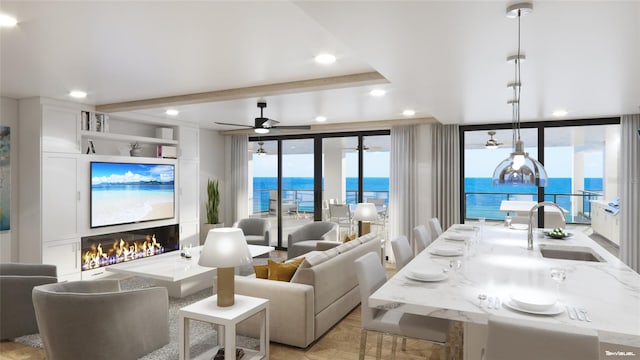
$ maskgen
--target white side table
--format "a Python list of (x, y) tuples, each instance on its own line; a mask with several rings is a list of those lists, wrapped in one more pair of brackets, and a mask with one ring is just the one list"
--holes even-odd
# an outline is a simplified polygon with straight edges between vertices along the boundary
[[(217, 294), (179, 309), (179, 324), (180, 337), (179, 350), (180, 360), (190, 360), (189, 323), (191, 319), (224, 326), (224, 334), (218, 325), (218, 343), (222, 345), (224, 337), (225, 360), (235, 360), (236, 338), (236, 324), (260, 312), (263, 320), (260, 332), (260, 351), (243, 348), (245, 354), (242, 360), (259, 359), (269, 359), (269, 300), (260, 298), (240, 295), (235, 295), (235, 304), (228, 307), (217, 307)], [(207, 352), (200, 356), (205, 359), (211, 359), (218, 352), (219, 346)]]

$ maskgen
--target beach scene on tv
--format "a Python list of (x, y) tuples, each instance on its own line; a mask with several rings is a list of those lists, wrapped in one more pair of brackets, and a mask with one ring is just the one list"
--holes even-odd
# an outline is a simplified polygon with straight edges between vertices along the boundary
[(95, 227), (163, 219), (174, 218), (174, 181), (175, 177), (173, 165), (121, 163), (110, 163), (92, 162), (91, 167), (91, 227)]

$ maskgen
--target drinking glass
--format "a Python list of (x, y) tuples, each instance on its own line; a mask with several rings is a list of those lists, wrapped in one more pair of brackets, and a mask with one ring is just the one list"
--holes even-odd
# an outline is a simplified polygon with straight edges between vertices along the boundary
[(461, 269), (462, 265), (462, 260), (458, 259), (453, 259), (449, 261), (449, 267), (451, 270), (452, 275), (454, 278), (457, 277), (457, 274), (460, 269)]
[(551, 278), (556, 282), (556, 296), (558, 300), (560, 300), (560, 296), (559, 295), (560, 291), (560, 287), (566, 278), (566, 273), (565, 269), (561, 268), (551, 268), (550, 271)]

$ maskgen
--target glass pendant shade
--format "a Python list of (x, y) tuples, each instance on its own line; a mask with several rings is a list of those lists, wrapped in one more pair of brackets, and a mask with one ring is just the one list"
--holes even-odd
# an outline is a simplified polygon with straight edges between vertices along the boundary
[(492, 178), (493, 185), (525, 185), (543, 187), (547, 186), (548, 180), (547, 174), (542, 164), (536, 160), (530, 157), (528, 153), (524, 152), (524, 145), (522, 141), (518, 141), (514, 152), (506, 159), (499, 164), (494, 171)]

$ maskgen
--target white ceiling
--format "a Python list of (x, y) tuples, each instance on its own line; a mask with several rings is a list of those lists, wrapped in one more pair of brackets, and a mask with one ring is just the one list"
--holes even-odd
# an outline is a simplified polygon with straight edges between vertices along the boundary
[[(38, 96), (69, 100), (66, 94), (77, 87), (90, 93), (84, 102), (94, 105), (376, 71), (390, 82), (382, 86), (389, 92), (381, 99), (367, 95), (372, 86), (366, 86), (278, 95), (266, 93), (259, 96), (269, 103), (264, 115), (281, 121), (281, 125), (310, 124), (317, 115), (327, 116), (329, 123), (397, 119), (404, 108), (415, 108), (417, 117), (434, 117), (441, 122), (466, 124), (510, 121), (511, 111), (505, 100), (511, 97), (506, 85), (513, 77), (513, 68), (503, 60), (516, 49), (516, 21), (504, 16), (507, 1), (344, 1), (262, 1), (252, 2), (192, 1), (130, 2), (94, 1), (60, 2), (1, 1), (0, 12), (14, 15), (20, 23), (13, 29), (0, 29), (0, 95), (15, 98)], [(569, 111), (568, 118), (600, 117), (640, 112), (640, 1), (535, 1), (533, 14), (522, 18), (522, 43), (528, 60), (522, 64), (522, 119), (527, 120), (551, 119), (551, 111), (562, 108)], [(182, 106), (175, 122), (193, 122), (212, 129), (232, 129), (212, 124), (217, 121), (251, 124), (259, 112), (255, 105), (259, 97)], [(312, 58), (321, 51), (336, 54), (338, 61), (332, 66), (317, 65)], [(166, 106), (136, 112), (163, 118)]]

